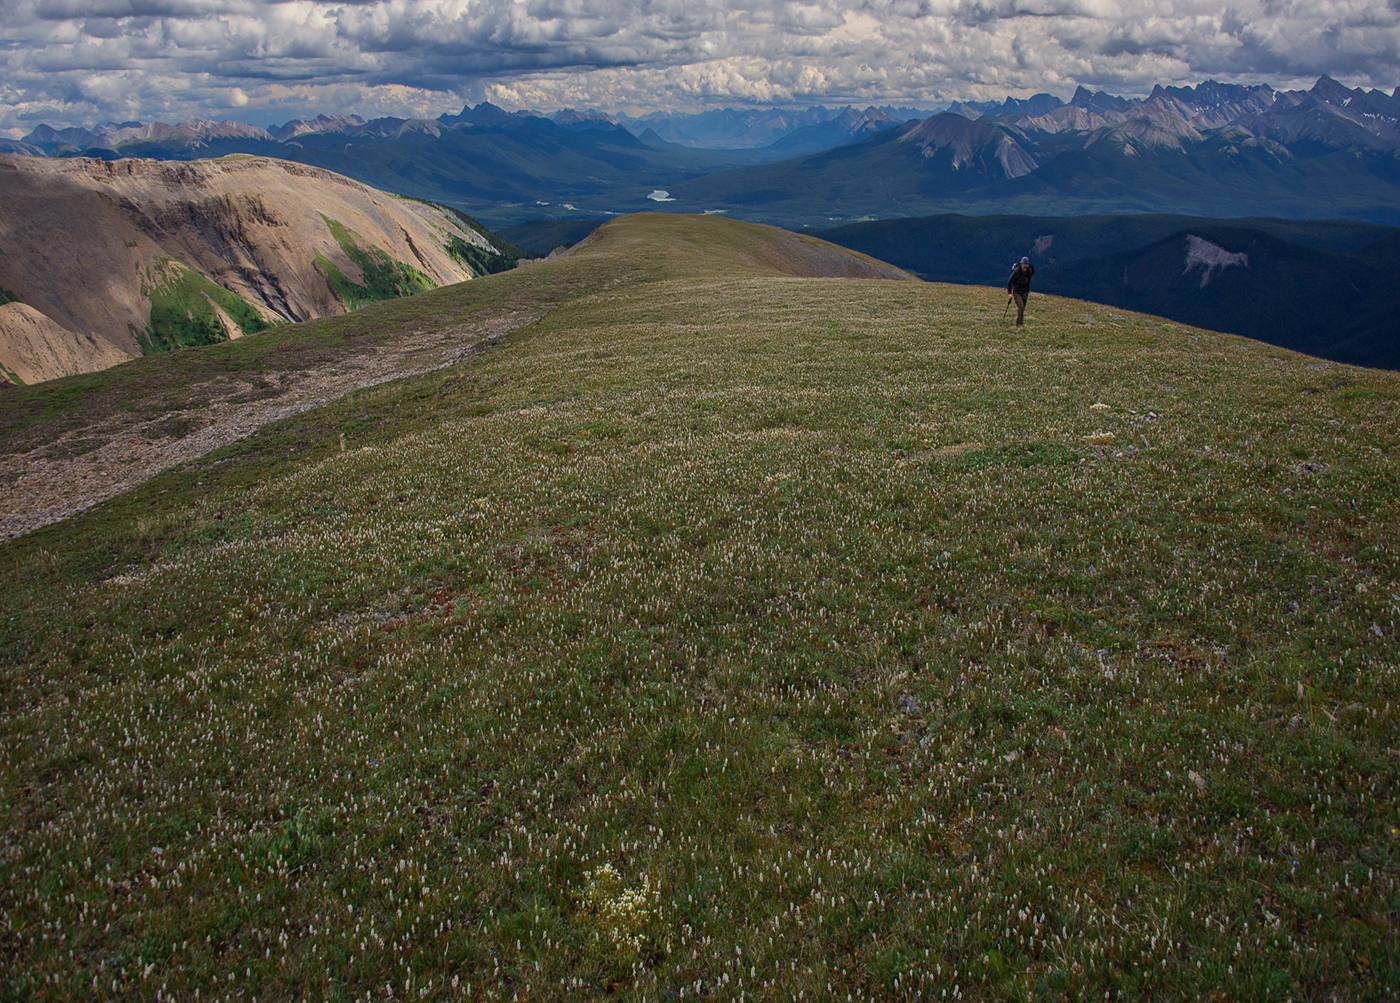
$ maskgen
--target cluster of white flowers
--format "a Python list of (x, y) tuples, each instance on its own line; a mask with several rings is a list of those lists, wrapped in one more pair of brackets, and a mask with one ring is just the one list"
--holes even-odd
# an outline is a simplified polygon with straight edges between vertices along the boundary
[(640, 885), (624, 888), (621, 876), (611, 864), (606, 863), (586, 873), (586, 886), (583, 896), (585, 907), (596, 917), (598, 925), (618, 950), (633, 956), (639, 955), (643, 950), (648, 934), (654, 932), (655, 912), (659, 898), (659, 891), (651, 884), (649, 876), (643, 874)]

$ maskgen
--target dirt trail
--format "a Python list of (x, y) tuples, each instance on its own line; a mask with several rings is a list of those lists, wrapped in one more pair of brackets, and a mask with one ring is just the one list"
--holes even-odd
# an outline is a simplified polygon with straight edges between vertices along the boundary
[[(211, 380), (191, 388), (208, 406), (171, 411), (154, 420), (132, 422), (123, 412), (63, 433), (58, 439), (25, 452), (0, 455), (0, 539), (12, 538), (69, 516), (138, 485), (162, 471), (247, 436), (267, 424), (328, 403), (358, 389), (448, 366), (466, 359), (499, 338), (540, 318), (548, 309), (543, 305), (535, 309), (506, 311), (448, 327), (417, 331), (300, 372), (284, 374), (278, 385), (264, 386), (243, 378)], [(238, 401), (255, 393), (258, 399)]]

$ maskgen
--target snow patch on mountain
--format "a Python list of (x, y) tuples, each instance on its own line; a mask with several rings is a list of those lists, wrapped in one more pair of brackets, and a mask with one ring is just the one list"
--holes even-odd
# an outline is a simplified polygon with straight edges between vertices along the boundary
[(1183, 275), (1188, 275), (1198, 268), (1201, 272), (1200, 288), (1205, 288), (1216, 273), (1230, 267), (1249, 267), (1248, 254), (1241, 252), (1231, 252), (1222, 247), (1197, 236), (1188, 234), (1186, 239), (1187, 245)]

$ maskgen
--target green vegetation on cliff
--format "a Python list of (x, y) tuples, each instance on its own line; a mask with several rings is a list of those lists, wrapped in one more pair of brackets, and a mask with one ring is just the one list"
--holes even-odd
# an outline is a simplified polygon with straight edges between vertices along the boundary
[(348, 309), (354, 310), (373, 302), (407, 296), (436, 288), (436, 284), (427, 276), (411, 265), (396, 260), (378, 247), (362, 248), (353, 232), (337, 221), (323, 216), (327, 226), (342, 250), (360, 270), (363, 282), (356, 283), (347, 278), (333, 263), (318, 252), (316, 262), (326, 274), (332, 290)]
[[(534, 253), (514, 243), (501, 234), (488, 228), (472, 217), (456, 209), (451, 210), (461, 223), (481, 236), (497, 249), (496, 255), (486, 252), (454, 237), (448, 249), (458, 260), (470, 265), (479, 274), (492, 274), (513, 269), (519, 260), (537, 257)], [(479, 267), (474, 258), (480, 259), (482, 263)]]
[(149, 325), (145, 331), (136, 332), (138, 342), (145, 353), (212, 344), (229, 340), (229, 333), (215, 311), (215, 304), (246, 334), (256, 333), (271, 326), (258, 311), (237, 294), (221, 287), (174, 259), (162, 258), (142, 276), (141, 293), (151, 301)]
[[(0, 546), (0, 803), (3, 994), (6, 998), (375, 999), (1145, 999), (1384, 998), (1400, 981), (1400, 677), (1394, 641), (1400, 615), (1400, 378), (1075, 301), (1036, 296), (1024, 330), (1005, 325), (999, 289), (792, 277), (773, 232), (725, 220), (651, 216), (616, 220), (571, 256), (300, 328), (307, 344), (457, 321), (464, 302), (483, 320), (538, 310), (538, 320), (461, 364), (370, 389), (287, 419), (86, 513)], [(21, 389), (27, 426), (0, 397), (0, 428), (32, 429), (70, 380)], [(164, 370), (161, 358), (101, 373), (106, 384)], [(286, 332), (210, 349), (224, 362)]]
[(510, 256), (492, 253), (453, 234), (449, 236), (447, 250), (450, 255), (478, 275), (493, 274), (513, 268), (520, 256)]

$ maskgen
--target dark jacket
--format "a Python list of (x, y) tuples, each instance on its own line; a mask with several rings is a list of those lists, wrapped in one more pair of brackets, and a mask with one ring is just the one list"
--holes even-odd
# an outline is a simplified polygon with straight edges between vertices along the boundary
[(1013, 268), (1007, 286), (1008, 294), (1017, 291), (1028, 294), (1035, 270), (1033, 265), (1022, 265), (1018, 262)]

